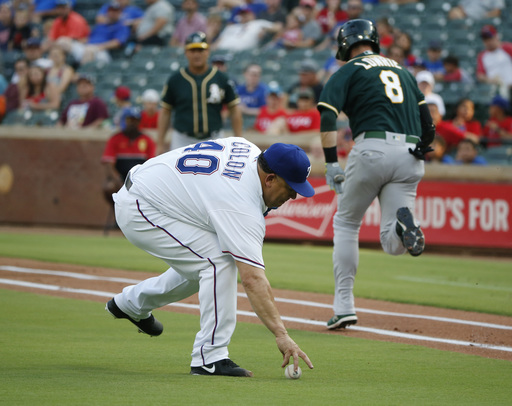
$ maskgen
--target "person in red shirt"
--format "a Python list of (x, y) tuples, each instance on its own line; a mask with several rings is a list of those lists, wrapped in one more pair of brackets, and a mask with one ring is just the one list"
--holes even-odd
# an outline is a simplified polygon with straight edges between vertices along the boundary
[(143, 106), (141, 113), (141, 118), (139, 126), (140, 129), (157, 129), (158, 118), (159, 114), (158, 106), (160, 101), (160, 97), (157, 91), (153, 89), (148, 89), (143, 92), (141, 97), (141, 101)]
[(429, 103), (428, 106), (432, 117), (433, 123), (436, 127), (436, 133), (442, 137), (446, 141), (447, 151), (449, 153), (454, 150), (460, 141), (467, 138), (473, 141), (478, 144), (480, 138), (476, 135), (467, 131), (463, 131), (451, 122), (449, 121), (443, 121), (440, 112), (439, 112), (437, 104), (433, 103)]
[(316, 109), (314, 91), (310, 88), (304, 88), (298, 91), (297, 109), (291, 110), (284, 119), (276, 119), (269, 127), (267, 131), (270, 134), (277, 134), (296, 133), (314, 131), (320, 131), (320, 112)]
[(72, 10), (72, 4), (71, 0), (56, 0), (57, 11), (59, 12), (59, 16), (52, 23), (47, 39), (43, 45), (43, 49), (48, 50), (60, 37), (68, 38), (86, 43), (90, 32), (90, 28), (84, 17), (78, 13)]
[(156, 155), (156, 144), (154, 140), (148, 136), (140, 132), (139, 127), (141, 116), (140, 109), (132, 106), (126, 114), (126, 125), (125, 129), (111, 136), (107, 142), (101, 161), (105, 169), (105, 180), (103, 186), (104, 195), (106, 200), (113, 204), (112, 198), (112, 194), (120, 189), (130, 169), (134, 166), (143, 163)]
[(473, 101), (467, 98), (462, 98), (457, 104), (456, 108), (455, 117), (451, 121), (451, 123), (464, 132), (468, 132), (476, 135), (480, 137), (482, 134), (482, 125), (478, 120), (474, 120), (475, 106)]
[(506, 139), (508, 140), (512, 140), (512, 117), (507, 114), (509, 108), (509, 104), (507, 100), (500, 96), (495, 96), (492, 100), (489, 109), (489, 118), (484, 127), (483, 134), (485, 138), (486, 147), (502, 145), (502, 141)]
[(276, 83), (269, 83), (266, 99), (266, 105), (261, 107), (260, 112), (256, 118), (254, 125), (254, 129), (262, 133), (266, 133), (273, 121), (279, 118), (285, 118), (287, 114), (286, 110), (282, 106), (283, 101), (282, 98), (282, 90)]
[(320, 10), (316, 17), (316, 19), (320, 25), (324, 35), (329, 33), (334, 27), (348, 20), (348, 16), (347, 12), (341, 9), (341, 0), (326, 0), (326, 6)]

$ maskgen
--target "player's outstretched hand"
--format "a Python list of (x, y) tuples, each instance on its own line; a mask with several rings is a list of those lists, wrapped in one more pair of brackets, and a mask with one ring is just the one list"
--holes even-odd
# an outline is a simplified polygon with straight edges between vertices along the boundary
[(280, 351), (283, 355), (283, 361), (282, 368), (286, 367), (289, 363), (290, 357), (293, 358), (294, 370), (296, 371), (298, 367), (299, 361), (299, 357), (303, 359), (310, 369), (313, 369), (313, 365), (309, 359), (309, 358), (289, 336), (288, 334), (282, 336), (276, 337), (276, 342), (278, 347)]
[(340, 166), (338, 162), (330, 162), (326, 164), (326, 169), (325, 173), (327, 186), (329, 184), (330, 189), (335, 191), (336, 194), (342, 194), (342, 183), (345, 179), (345, 174), (343, 170)]

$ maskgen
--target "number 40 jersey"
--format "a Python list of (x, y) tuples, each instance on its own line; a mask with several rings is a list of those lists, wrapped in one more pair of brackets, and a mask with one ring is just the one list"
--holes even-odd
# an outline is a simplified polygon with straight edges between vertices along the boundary
[(241, 137), (232, 137), (221, 139), (201, 142), (167, 152), (147, 161), (131, 174), (132, 185), (130, 189), (130, 193), (143, 199), (164, 214), (181, 222), (195, 226), (207, 233), (217, 234), (219, 241), (219, 254), (232, 254), (234, 258), (263, 268), (262, 247), (265, 231), (264, 213), (267, 209), (263, 200), (261, 185), (257, 169), (257, 158), (261, 152), (257, 146)]

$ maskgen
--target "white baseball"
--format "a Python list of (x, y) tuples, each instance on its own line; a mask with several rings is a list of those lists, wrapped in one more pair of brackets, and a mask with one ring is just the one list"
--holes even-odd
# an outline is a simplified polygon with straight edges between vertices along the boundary
[(286, 378), (291, 379), (298, 379), (301, 377), (302, 373), (302, 371), (300, 367), (300, 365), (295, 373), (294, 369), (294, 365), (292, 363), (285, 368), (285, 372), (284, 373)]

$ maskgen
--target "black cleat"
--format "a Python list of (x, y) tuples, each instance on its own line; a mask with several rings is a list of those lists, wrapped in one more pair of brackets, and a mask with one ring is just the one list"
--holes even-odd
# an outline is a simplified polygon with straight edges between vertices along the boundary
[(356, 315), (354, 314), (348, 314), (346, 315), (336, 315), (331, 318), (327, 323), (327, 328), (330, 329), (334, 329), (345, 328), (348, 326), (356, 324), (358, 319)]
[(208, 365), (195, 367), (191, 367), (190, 375), (217, 375), (226, 376), (249, 377), (254, 377), (252, 372), (238, 366), (238, 365), (228, 358), (229, 359), (224, 359)]
[(401, 239), (404, 246), (412, 256), (419, 256), (424, 251), (425, 245), (425, 240), (424, 235), (420, 227), (415, 222), (411, 211), (406, 207), (402, 207), (397, 210), (397, 215), (396, 232)]
[(114, 317), (120, 319), (127, 319), (131, 322), (138, 327), (139, 332), (147, 334), (151, 336), (159, 336), (163, 331), (163, 325), (152, 315), (148, 318), (136, 321), (129, 316), (120, 309), (115, 302), (113, 298), (107, 302), (105, 309)]

